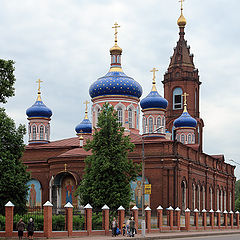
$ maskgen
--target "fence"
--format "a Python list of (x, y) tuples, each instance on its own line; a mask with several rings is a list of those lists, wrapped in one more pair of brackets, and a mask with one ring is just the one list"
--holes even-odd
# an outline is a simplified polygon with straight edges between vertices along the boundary
[(225, 211), (222, 214), (219, 210), (215, 212), (213, 210), (207, 211), (205, 209), (200, 212), (196, 209), (193, 211), (186, 209), (183, 216), (179, 208), (174, 209), (170, 207), (164, 210), (160, 205), (154, 213), (148, 206), (145, 210), (145, 219), (142, 218), (141, 210), (140, 212), (136, 206), (127, 212), (121, 205), (116, 211), (111, 211), (106, 205), (101, 209), (94, 209), (88, 204), (82, 209), (73, 209), (73, 207), (70, 203), (66, 204), (64, 209), (56, 209), (53, 211), (51, 202), (47, 202), (43, 205), (43, 209), (29, 209), (28, 213), (24, 216), (14, 215), (14, 205), (8, 202), (5, 206), (5, 219), (0, 217), (0, 222), (2, 227), (2, 221), (5, 220), (5, 228), (1, 227), (0, 237), (16, 237), (15, 225), (21, 216), (25, 221), (32, 217), (36, 224), (37, 228), (35, 234), (36, 237), (44, 237), (48, 238), (53, 237), (70, 237), (96, 235), (111, 235), (111, 230), (110, 228), (113, 217), (117, 218), (119, 228), (121, 229), (124, 222), (131, 217), (135, 218), (137, 232), (141, 234), (141, 224), (142, 220), (145, 220), (146, 224), (146, 232), (178, 231), (223, 229), (239, 229), (239, 212), (234, 213)]

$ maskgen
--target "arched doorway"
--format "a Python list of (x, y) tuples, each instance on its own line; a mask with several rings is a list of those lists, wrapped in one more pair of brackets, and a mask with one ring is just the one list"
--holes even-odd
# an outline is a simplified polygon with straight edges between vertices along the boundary
[(65, 204), (69, 202), (76, 208), (78, 207), (78, 198), (74, 196), (74, 192), (76, 191), (77, 187), (77, 180), (73, 173), (67, 172), (62, 172), (58, 174), (50, 181), (50, 189), (52, 189), (52, 195), (51, 193), (53, 207), (56, 208), (63, 208)]

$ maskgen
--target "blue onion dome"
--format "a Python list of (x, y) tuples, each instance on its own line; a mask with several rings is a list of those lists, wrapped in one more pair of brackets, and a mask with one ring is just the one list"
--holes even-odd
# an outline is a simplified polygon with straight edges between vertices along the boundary
[(118, 46), (117, 41), (116, 34), (115, 37), (115, 44), (110, 50), (111, 60), (111, 64), (109, 72), (104, 76), (100, 78), (99, 78), (90, 86), (89, 93), (91, 97), (91, 98), (95, 98), (103, 96), (115, 95), (126, 96), (137, 98), (140, 98), (142, 94), (142, 88), (140, 84), (132, 78), (126, 75), (123, 71), (121, 65), (121, 59), (122, 49)]
[(75, 127), (75, 131), (80, 134), (80, 133), (87, 134), (85, 133), (90, 133), (91, 135), (92, 131), (92, 125), (89, 119), (84, 119), (82, 122)]
[(85, 115), (85, 117), (83, 121), (75, 127), (75, 132), (76, 130), (77, 134), (91, 134), (92, 132), (92, 125), (89, 119), (88, 118), (88, 112), (87, 105), (89, 102), (87, 101), (83, 103), (86, 104)]
[(26, 110), (26, 114), (28, 117), (29, 118), (50, 118), (52, 116), (52, 112), (43, 102), (41, 98), (41, 94), (39, 90), (38, 95), (38, 97), (36, 101), (31, 107)]
[(148, 109), (157, 109), (166, 110), (166, 109), (168, 105), (168, 101), (159, 94), (156, 88), (155, 76), (154, 74), (152, 89), (150, 93), (143, 99), (140, 102), (141, 107), (143, 110)]
[(195, 128), (197, 125), (197, 121), (192, 117), (190, 115), (187, 111), (186, 106), (185, 104), (184, 109), (184, 110), (181, 116), (174, 121), (173, 124), (175, 128)]

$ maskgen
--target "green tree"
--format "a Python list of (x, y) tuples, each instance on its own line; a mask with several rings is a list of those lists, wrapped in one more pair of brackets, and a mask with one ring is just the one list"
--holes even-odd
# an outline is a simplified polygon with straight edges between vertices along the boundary
[(128, 158), (128, 153), (134, 149), (134, 144), (130, 142), (129, 136), (124, 136), (124, 130), (118, 122), (117, 114), (112, 107), (107, 102), (103, 107), (98, 119), (98, 126), (93, 135), (93, 139), (88, 141), (84, 148), (87, 151), (91, 150), (92, 154), (85, 159), (85, 173), (82, 181), (77, 191), (77, 195), (80, 195), (80, 200), (83, 205), (90, 203), (95, 208), (100, 209), (105, 203), (112, 209), (116, 209), (121, 205), (127, 209), (131, 200), (131, 191), (130, 182), (136, 178), (140, 170), (140, 164), (134, 164), (132, 160)]
[(15, 204), (15, 212), (21, 213), (25, 211), (26, 207), (26, 200), (28, 187), (26, 186), (27, 182), (30, 178), (30, 174), (26, 172), (26, 168), (20, 160), (21, 157), (24, 150), (24, 146), (23, 137), (26, 132), (25, 125), (20, 125), (17, 129), (14, 122), (10, 117), (8, 117), (3, 108), (0, 108), (0, 174), (1, 172), (0, 181), (0, 213), (3, 214), (4, 212), (4, 205), (9, 201)]
[(14, 69), (15, 71), (14, 65), (14, 61), (10, 60), (6, 60), (0, 59), (0, 102), (5, 103), (8, 101), (6, 99), (9, 97), (14, 96), (14, 90), (15, 90), (13, 86), (15, 82)]
[(236, 201), (239, 197), (240, 199), (240, 180), (237, 180), (235, 183), (235, 199)]

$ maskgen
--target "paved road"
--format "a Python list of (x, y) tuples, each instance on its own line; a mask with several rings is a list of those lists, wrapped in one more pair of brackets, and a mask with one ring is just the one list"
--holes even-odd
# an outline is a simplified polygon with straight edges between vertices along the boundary
[[(227, 231), (199, 232), (177, 232), (161, 233), (157, 233), (147, 234), (146, 239), (147, 240), (166, 239), (179, 240), (184, 239), (189, 240), (193, 239), (194, 240), (226, 240), (224, 239), (235, 240), (240, 239), (240, 234), (239, 230), (236, 231), (232, 230), (234, 231), (229, 230), (231, 231)], [(114, 238), (110, 236), (96, 236), (86, 237), (72, 238), (68, 238), (68, 240), (114, 240), (112, 239), (119, 240), (132, 239), (139, 240), (143, 240), (146, 238), (142, 238), (140, 234), (139, 235), (135, 235), (135, 238), (129, 238), (121, 236), (114, 237)], [(63, 240), (62, 238), (60, 239), (53, 239), (56, 240)]]
[[(240, 234), (233, 234), (231, 235), (224, 235), (212, 236), (196, 237), (187, 238), (183, 238), (181, 239), (186, 239), (201, 240), (226, 240), (224, 239), (231, 240), (239, 240), (240, 238)], [(179, 238), (172, 238), (172, 240), (179, 240)]]

